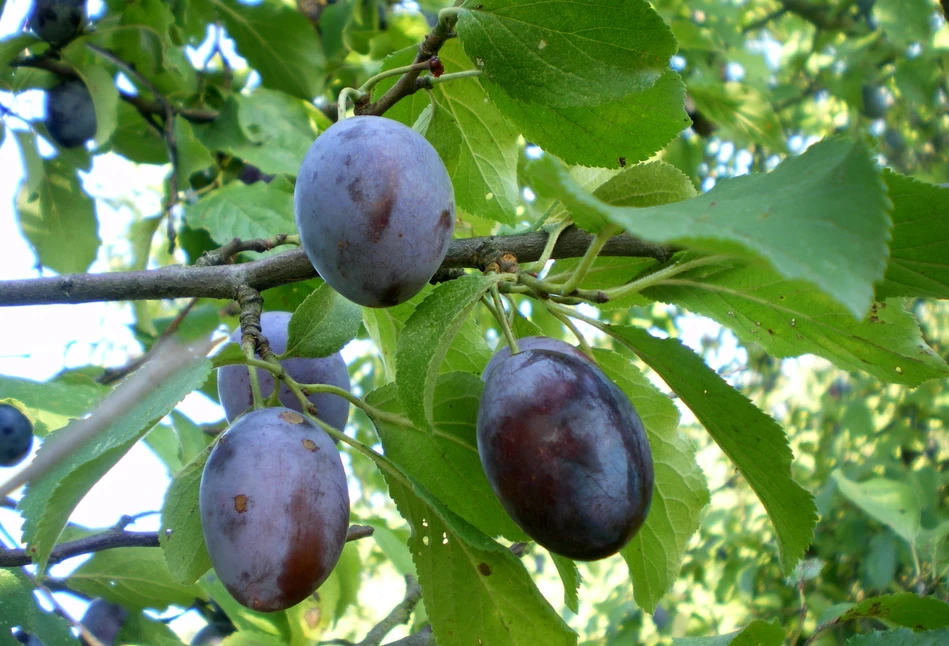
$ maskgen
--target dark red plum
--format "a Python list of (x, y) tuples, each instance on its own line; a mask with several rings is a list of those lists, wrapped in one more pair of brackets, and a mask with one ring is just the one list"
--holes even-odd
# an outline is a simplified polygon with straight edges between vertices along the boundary
[(29, 27), (43, 40), (53, 44), (61, 44), (71, 39), (75, 36), (86, 17), (86, 0), (34, 0), (29, 17)]
[(616, 553), (631, 540), (643, 524), (651, 504), (654, 477), (650, 448), (641, 420), (626, 395), (595, 366), (573, 356), (547, 350), (527, 350), (505, 359), (489, 374), (480, 403), (477, 422), (477, 442), (483, 468), (499, 500), (518, 525), (539, 544), (557, 554), (579, 560), (597, 560)]
[(318, 137), (306, 155), (297, 178), (294, 197), (296, 222), (303, 248), (316, 270), (333, 289), (357, 304), (372, 307), (386, 307), (400, 304), (418, 293), (437, 271), (448, 249), (454, 228), (455, 210), (452, 182), (437, 152), (425, 138), (407, 126), (384, 117), (358, 116), (335, 123)]
[(45, 105), (45, 124), (51, 138), (62, 148), (71, 148), (80, 146), (95, 136), (97, 128), (96, 112), (93, 100), (84, 82), (78, 79), (72, 79), (60, 83), (47, 91)]
[[(517, 339), (518, 346), (521, 351), (532, 350), (547, 350), (573, 356), (595, 365), (590, 357), (577, 347), (569, 344), (564, 341), (544, 336), (531, 336)], [(486, 381), (496, 366), (511, 356), (510, 347), (502, 341), (499, 348), (489, 361), (482, 374), (482, 380)]]
[[(292, 358), (281, 361), (281, 365), (295, 381), (305, 384), (327, 384), (351, 391), (348, 369), (339, 352), (326, 357), (314, 359), (304, 358)], [(218, 393), (227, 420), (231, 422), (252, 406), (252, 394), (249, 377), (249, 369), (245, 366), (236, 365), (220, 368), (218, 375)], [(350, 403), (337, 395), (325, 393), (314, 393), (307, 399), (317, 407), (317, 418), (342, 431), (348, 419)], [(261, 315), (261, 328), (273, 351), (278, 354), (285, 352), (288, 339), (288, 326), (292, 314), (285, 312), (266, 312)], [(281, 384), (278, 399), (283, 406), (302, 413), (302, 407), (298, 399), (285, 384)], [(265, 370), (257, 369), (261, 393), (265, 398), (272, 394), (274, 386), (273, 376)], [(239, 344), (242, 332), (238, 329), (231, 334), (232, 341)]]
[(286, 408), (267, 408), (246, 413), (229, 428), (214, 447), (203, 472), (199, 498), (203, 533), (216, 574), (234, 598), (248, 608), (269, 613), (292, 607), (313, 593), (328, 577), (340, 556), (346, 540), (349, 517), (349, 500), (346, 476), (335, 444), (324, 431), (298, 413)]

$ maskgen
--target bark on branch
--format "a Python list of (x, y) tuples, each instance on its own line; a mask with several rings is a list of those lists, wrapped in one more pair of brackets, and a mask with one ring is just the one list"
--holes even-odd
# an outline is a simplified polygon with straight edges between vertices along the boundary
[[(186, 266), (169, 266), (154, 270), (92, 274), (75, 274), (45, 278), (0, 281), (0, 306), (83, 303), (89, 302), (168, 299), (175, 298), (210, 298), (235, 299), (240, 286), (248, 286), (260, 291), (313, 278), (317, 275), (302, 249), (294, 249), (265, 259), (240, 264), (204, 267)], [(548, 237), (543, 231), (504, 236), (494, 236), (453, 240), (441, 268), (481, 268), (504, 252), (513, 253), (521, 263), (531, 262), (540, 258)], [(599, 255), (653, 258), (662, 261), (668, 260), (674, 249), (648, 243), (624, 234), (611, 238)], [(594, 236), (574, 227), (562, 232), (551, 257), (555, 259), (582, 257)]]
[[(158, 532), (134, 532), (113, 528), (106, 531), (88, 536), (72, 541), (62, 543), (54, 547), (49, 558), (49, 564), (54, 564), (75, 556), (124, 547), (159, 547)], [(32, 557), (25, 549), (0, 549), (0, 567), (17, 567), (32, 564)], [(369, 526), (351, 525), (347, 534), (347, 541), (358, 540), (372, 535), (374, 529)]]

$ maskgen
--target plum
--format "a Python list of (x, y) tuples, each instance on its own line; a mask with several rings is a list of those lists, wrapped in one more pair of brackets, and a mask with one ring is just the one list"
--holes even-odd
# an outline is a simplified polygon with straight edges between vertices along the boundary
[(63, 44), (75, 36), (86, 17), (86, 0), (34, 0), (28, 21), (29, 26), (41, 39), (55, 45)]
[(651, 503), (654, 477), (650, 448), (640, 418), (626, 395), (590, 362), (559, 352), (539, 349), (523, 351), (504, 360), (488, 375), (477, 415), (477, 443), (482, 465), (492, 488), (511, 517), (534, 540), (552, 552), (578, 560), (596, 560), (614, 554), (631, 540), (644, 522)]
[(78, 147), (95, 136), (97, 128), (96, 112), (92, 97), (84, 82), (78, 79), (64, 80), (47, 91), (45, 106), (46, 113), (45, 124), (51, 138), (60, 146), (66, 148)]
[[(91, 602), (81, 620), (82, 625), (103, 644), (109, 645), (113, 644), (128, 615), (128, 611), (123, 606), (109, 602), (100, 598)], [(89, 643), (80, 636), (80, 642), (85, 646)]]
[[(590, 357), (578, 348), (558, 339), (542, 336), (531, 336), (517, 339), (518, 348), (522, 351), (534, 349), (555, 351), (573, 356), (595, 365)], [(482, 381), (487, 381), (490, 374), (501, 362), (511, 356), (511, 350), (507, 344), (502, 342), (501, 346), (490, 359), (482, 374)]]
[(192, 646), (213, 646), (219, 644), (227, 637), (235, 632), (234, 626), (229, 623), (209, 623), (197, 633), (191, 642)]
[(314, 267), (329, 285), (352, 302), (371, 307), (388, 307), (402, 303), (418, 293), (434, 275), (445, 256), (454, 230), (455, 208), (452, 182), (437, 152), (425, 138), (407, 126), (383, 117), (357, 116), (335, 123), (318, 137), (306, 155), (298, 175), (294, 197), (296, 223), (304, 250)]
[[(282, 360), (281, 364), (288, 374), (299, 383), (310, 384), (316, 383), (332, 385), (350, 391), (351, 387), (348, 370), (339, 352), (323, 358), (294, 358)], [(227, 421), (232, 422), (242, 413), (252, 406), (252, 393), (249, 378), (249, 371), (246, 366), (234, 365), (220, 368), (218, 375), (218, 393)], [(314, 393), (307, 398), (317, 407), (317, 417), (334, 428), (343, 429), (348, 419), (350, 403), (337, 395), (325, 393)], [(266, 312), (261, 315), (261, 328), (273, 351), (278, 354), (285, 352), (288, 338), (288, 325), (292, 315), (287, 312)], [(302, 412), (302, 408), (299, 401), (285, 384), (281, 384), (278, 399), (283, 406)], [(267, 397), (273, 392), (274, 384), (273, 376), (265, 370), (257, 369), (262, 396)], [(232, 333), (231, 338), (235, 343), (240, 343), (241, 333), (239, 328)]]
[(254, 610), (269, 612), (289, 608), (312, 594), (328, 577), (342, 553), (348, 529), (349, 501), (346, 477), (339, 454), (331, 438), (324, 431), (297, 412), (286, 408), (265, 408), (246, 413), (228, 428), (214, 447), (202, 474), (199, 503), (203, 532), (212, 564), (220, 580), (238, 602)]
[(19, 463), (29, 454), (34, 441), (33, 426), (29, 419), (19, 410), (10, 404), (0, 404), (0, 467), (10, 467)]

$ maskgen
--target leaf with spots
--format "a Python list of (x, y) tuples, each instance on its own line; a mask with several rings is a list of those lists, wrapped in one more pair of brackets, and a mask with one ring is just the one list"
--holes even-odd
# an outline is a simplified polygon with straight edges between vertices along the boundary
[(546, 0), (538, 2), (523, 2), (516, 0), (468, 0), (459, 8), (457, 29), (466, 54), (485, 75), (511, 96), (526, 102), (559, 107), (600, 104), (651, 87), (666, 70), (669, 59), (676, 52), (677, 44), (669, 28), (646, 0)]

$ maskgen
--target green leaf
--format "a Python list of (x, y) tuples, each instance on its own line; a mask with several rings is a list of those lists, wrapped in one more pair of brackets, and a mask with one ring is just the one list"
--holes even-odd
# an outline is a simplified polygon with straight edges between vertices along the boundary
[(483, 73), (513, 97), (527, 102), (560, 107), (598, 104), (649, 88), (666, 71), (669, 58), (676, 52), (677, 46), (670, 29), (645, 0), (594, 0), (581, 4), (555, 0), (527, 3), (510, 0), (467, 0), (458, 12), (457, 30), (467, 55)]
[(196, 203), (185, 207), (185, 219), (190, 227), (207, 229), (216, 242), (224, 244), (236, 237), (246, 240), (272, 237), (280, 233), (294, 234), (296, 230), (293, 207), (293, 195), (279, 185), (280, 179), (270, 183), (260, 182), (250, 185), (235, 182), (209, 194)]
[[(210, 361), (202, 360), (195, 362), (172, 375), (149, 392), (147, 396), (125, 411), (103, 432), (90, 442), (75, 451), (43, 477), (30, 482), (18, 506), (24, 517), (24, 539), (28, 544), (40, 571), (44, 571), (50, 551), (76, 505), (102, 476), (156, 423), (167, 414), (187, 395), (202, 385), (210, 372)], [(72, 429), (68, 426), (50, 436), (36, 454), (41, 457), (46, 451), (53, 450), (60, 434), (67, 435)]]
[(412, 528), (409, 544), (417, 570), (425, 604), (437, 643), (441, 646), (457, 646), (481, 643), (495, 646), (576, 645), (577, 637), (542, 596), (521, 562), (508, 550), (483, 534), (453, 513), (418, 485), (388, 473), (386, 477), (393, 500)]
[[(467, 212), (506, 224), (514, 224), (518, 195), (517, 177), (518, 133), (504, 118), (491, 101), (478, 80), (473, 78), (455, 80), (437, 85), (430, 93), (444, 113), (437, 111), (432, 126), (426, 136), (439, 153), (451, 175), (457, 205)], [(421, 92), (398, 102), (386, 115), (411, 127), (430, 102)], [(451, 39), (440, 50), (439, 55), (447, 73), (469, 69), (470, 65), (459, 44)], [(412, 47), (387, 57), (382, 70), (410, 64), (418, 48)], [(374, 90), (373, 97), (377, 98), (395, 83), (396, 79), (380, 82)]]
[(176, 646), (182, 643), (175, 633), (164, 624), (151, 618), (142, 611), (128, 614), (115, 639), (116, 644), (143, 644), (151, 646)]
[(578, 593), (582, 578), (579, 572), (576, 562), (566, 557), (551, 552), (549, 553), (561, 579), (564, 589), (564, 605), (576, 615), (579, 611), (579, 600)]
[(260, 75), (263, 86), (310, 101), (322, 92), (325, 63), (323, 51), (317, 34), (307, 19), (298, 11), (285, 4), (264, 2), (252, 6), (231, 0), (214, 0), (214, 5), (228, 33), (236, 42), (238, 51)]
[(362, 321), (361, 307), (340, 295), (325, 283), (320, 288), (311, 293), (296, 310), (291, 317), (288, 331), (289, 335), (286, 351), (283, 356), (316, 358), (325, 357), (338, 351), (358, 334)]
[(16, 68), (9, 68), (8, 64), (28, 47), (40, 42), (40, 39), (35, 35), (31, 33), (20, 33), (9, 34), (6, 38), (0, 39), (0, 88), (7, 91), (11, 90), (11, 82)]
[[(403, 471), (414, 478), (455, 513), (489, 536), (502, 535), (513, 541), (529, 540), (505, 512), (485, 476), (477, 449), (476, 430), (477, 412), (483, 385), (478, 377), (461, 371), (440, 375), (434, 388), (433, 430), (411, 424), (407, 418), (403, 423), (386, 419), (373, 419), (383, 446), (385, 455)], [(368, 404), (391, 414), (400, 415), (403, 411), (397, 396), (397, 385), (391, 383), (370, 393), (365, 399)]]
[(121, 101), (117, 107), (116, 126), (111, 138), (111, 147), (112, 151), (136, 163), (151, 164), (163, 164), (168, 162), (168, 152), (165, 143), (159, 134), (144, 120), (139, 112), (129, 103)]
[(34, 425), (34, 433), (41, 437), (64, 426), (72, 419), (78, 418), (88, 413), (109, 390), (91, 379), (81, 376), (73, 376), (68, 379), (40, 382), (14, 377), (0, 376), (0, 389), (3, 399), (13, 399), (20, 403), (25, 413)]
[(171, 415), (172, 425), (178, 436), (180, 447), (180, 460), (185, 466), (213, 442), (213, 437), (207, 433), (190, 419), (178, 411), (172, 411)]
[(10, 632), (16, 627), (35, 636), (46, 646), (63, 646), (76, 644), (70, 632), (70, 624), (60, 616), (40, 610), (34, 598), (35, 587), (25, 576), (16, 569), (0, 569), (0, 606), (3, 610), (0, 614), (0, 643), (15, 645), (19, 643)]
[(728, 634), (711, 637), (678, 638), (673, 640), (674, 646), (780, 646), (785, 640), (785, 631), (778, 625), (757, 619), (741, 630)]
[(169, 574), (176, 583), (183, 585), (190, 585), (198, 581), (201, 576), (211, 568), (211, 562), (204, 540), (199, 505), (199, 490), (204, 467), (210, 454), (210, 446), (185, 466), (175, 476), (166, 494), (161, 513), (161, 528), (159, 534), (159, 539)]
[(643, 421), (651, 449), (655, 475), (653, 499), (646, 521), (636, 536), (620, 551), (630, 570), (636, 603), (647, 612), (652, 613), (665, 593), (669, 591), (676, 580), (688, 542), (699, 526), (703, 508), (709, 503), (709, 494), (704, 474), (696, 461), (694, 445), (678, 431), (679, 414), (674, 403), (655, 388), (643, 374), (627, 359), (615, 352), (596, 350), (593, 357), (605, 373), (629, 398)]
[(247, 96), (240, 94), (234, 95), (239, 107), (238, 117), (240, 126), (247, 138), (246, 143), (229, 148), (232, 152), (269, 174), (281, 173), (296, 177), (304, 157), (318, 134), (316, 109), (309, 103), (282, 93), (262, 88)]
[(145, 435), (144, 442), (156, 455), (165, 466), (168, 473), (172, 474), (181, 469), (183, 465), (180, 459), (180, 445), (175, 431), (169, 425), (159, 424)]
[(399, 378), (397, 383), (399, 396), (411, 421), (423, 428), (429, 428), (433, 419), (433, 400), (436, 378), (441, 364), (455, 335), (461, 327), (465, 319), (486, 291), (494, 284), (500, 281), (502, 277), (468, 275), (455, 280), (439, 284), (425, 300), (419, 304), (406, 323), (398, 339), (396, 356)]
[(732, 329), (745, 344), (759, 346), (774, 357), (791, 357), (809, 353), (824, 357), (845, 370), (866, 372), (885, 382), (906, 384), (914, 387), (927, 380), (947, 376), (949, 367), (924, 341), (917, 322), (900, 298), (872, 303), (868, 318), (856, 322), (848, 310), (807, 283), (785, 279), (769, 268), (728, 261), (702, 267), (680, 274), (645, 291), (645, 295), (664, 302), (677, 304), (697, 314), (705, 315)]
[(221, 646), (286, 646), (287, 642), (280, 638), (263, 633), (247, 630), (243, 630), (230, 635), (221, 642)]
[(949, 627), (949, 604), (932, 597), (921, 596), (909, 592), (873, 597), (864, 600), (845, 612), (837, 620), (837, 624), (858, 619), (878, 619), (898, 625), (912, 628), (916, 630), (932, 630)]
[(100, 145), (109, 140), (115, 130), (117, 123), (117, 114), (119, 99), (119, 95), (112, 76), (105, 68), (95, 65), (77, 66), (76, 70), (89, 91), (95, 108), (96, 126), (95, 142)]
[(199, 583), (201, 587), (224, 611), (237, 628), (240, 634), (245, 631), (250, 634), (261, 633), (281, 639), (284, 645), (289, 643), (291, 634), (287, 613), (283, 612), (264, 613), (248, 609), (234, 599), (212, 571), (202, 577)]
[(920, 532), (921, 513), (920, 504), (915, 491), (910, 485), (884, 478), (874, 478), (860, 483), (850, 480), (838, 468), (832, 475), (841, 493), (870, 516), (889, 527), (913, 547)]
[(162, 0), (139, 0), (125, 3), (119, 16), (118, 25), (112, 17), (104, 24), (98, 24), (92, 40), (111, 50), (120, 58), (135, 67), (141, 73), (151, 76), (163, 69), (168, 48), (172, 46), (169, 36), (169, 30), (174, 21), (174, 16)]
[(842, 304), (857, 318), (862, 317), (872, 302), (873, 286), (884, 274), (889, 232), (888, 203), (880, 173), (864, 144), (832, 139), (816, 144), (801, 156), (787, 159), (776, 170), (765, 175), (737, 177), (718, 183), (713, 190), (689, 200), (647, 208), (609, 206), (578, 187), (564, 167), (548, 155), (527, 164), (532, 187), (539, 196), (560, 198), (584, 229), (590, 224), (612, 222), (632, 234), (654, 242), (681, 244), (715, 252), (766, 260), (784, 277), (809, 281)]
[(671, 141), (691, 123), (684, 106), (685, 86), (676, 71), (667, 70), (656, 83), (647, 89), (596, 106), (561, 107), (523, 102), (513, 99), (492, 82), (485, 80), (482, 84), (499, 110), (528, 140), (569, 164), (610, 168), (617, 168), (647, 159)]
[(878, 299), (894, 296), (902, 296), (949, 299), (949, 220), (946, 216), (949, 211), (949, 188), (929, 184), (886, 170), (884, 176), (893, 205), (891, 216), (894, 224), (890, 246), (890, 259), (882, 283), (877, 285), (876, 294)]
[[(20, 187), (16, 203), (20, 228), (24, 235), (33, 247), (41, 264), (61, 274), (85, 272), (96, 258), (100, 243), (97, 231), (96, 209), (93, 201), (84, 191), (74, 169), (70, 168), (58, 159), (49, 159), (42, 162), (43, 175), (37, 180), (31, 178)], [(33, 181), (37, 181), (35, 191), (28, 188)]]
[(692, 412), (746, 479), (767, 511), (777, 537), (783, 572), (789, 575), (811, 541), (816, 520), (816, 508), (812, 496), (792, 479), (790, 471), (792, 456), (786, 437), (776, 422), (730, 386), (705, 364), (703, 360), (675, 339), (657, 339), (643, 330), (632, 327), (608, 326), (606, 331), (634, 352), (660, 376)]
[(878, 0), (873, 7), (873, 14), (890, 40), (905, 46), (918, 42), (925, 43), (929, 38), (934, 5), (926, 0)]
[(207, 595), (198, 585), (180, 585), (171, 578), (160, 551), (153, 548), (142, 547), (107, 550), (95, 554), (72, 573), (67, 580), (70, 588), (90, 597), (100, 597), (131, 609), (153, 608), (163, 610), (172, 605), (188, 607), (197, 599), (206, 599)]
[(178, 172), (183, 180), (187, 180), (191, 175), (216, 165), (215, 161), (205, 146), (196, 138), (191, 124), (185, 118), (175, 118), (174, 123), (174, 129), (176, 144)]
[(353, 605), (358, 607), (358, 596), (361, 580), (362, 566), (357, 543), (350, 542), (345, 545), (340, 558), (333, 570), (332, 576), (338, 577), (339, 583), (339, 597), (335, 606), (333, 614), (334, 623), (342, 617), (349, 606)]
[(897, 630), (887, 631), (877, 631), (866, 634), (854, 636), (846, 642), (846, 646), (941, 646), (949, 641), (949, 630), (945, 629), (925, 632), (914, 632), (906, 627)]
[(411, 554), (406, 544), (409, 531), (404, 529), (398, 533), (389, 528), (385, 521), (377, 519), (363, 521), (374, 528), (373, 539), (379, 549), (383, 552), (397, 572), (402, 576), (410, 574), (416, 577), (416, 572)]

